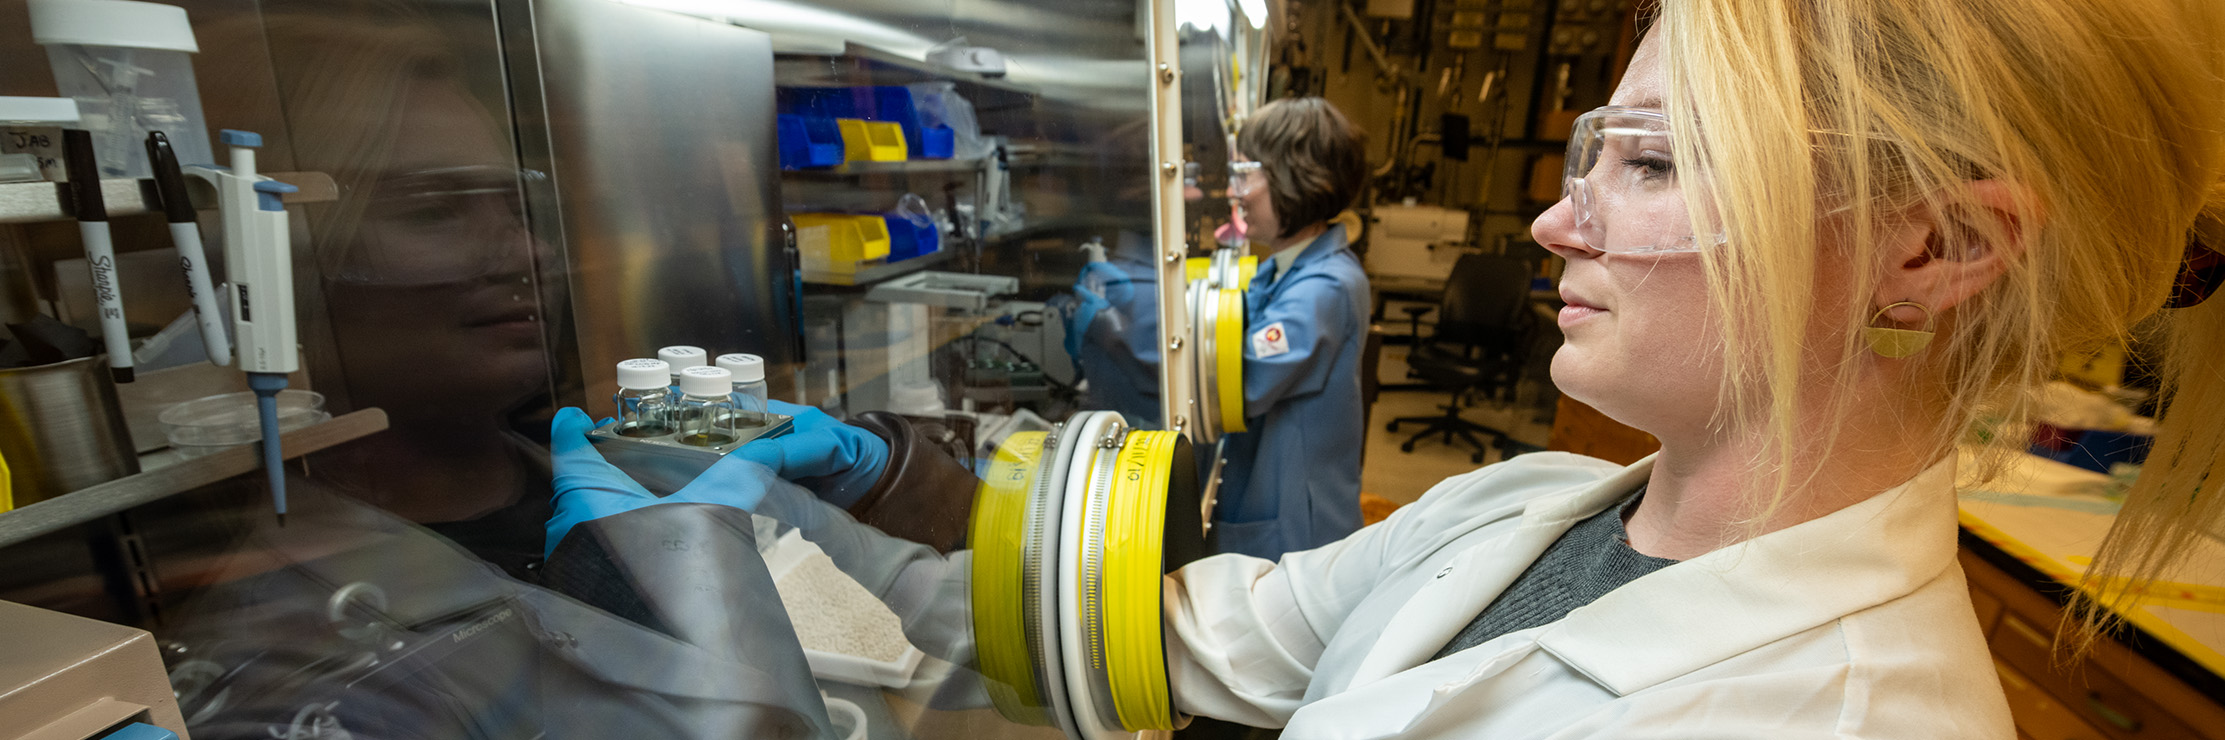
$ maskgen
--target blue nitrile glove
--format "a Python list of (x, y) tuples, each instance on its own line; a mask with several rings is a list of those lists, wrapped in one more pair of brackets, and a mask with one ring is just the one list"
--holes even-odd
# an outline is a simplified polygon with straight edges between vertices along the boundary
[(1107, 300), (1115, 304), (1126, 305), (1134, 298), (1134, 281), (1128, 272), (1111, 262), (1091, 262), (1084, 267), (1077, 278), (1076, 289), (1100, 294)]
[(838, 421), (819, 409), (775, 400), (768, 402), (768, 411), (793, 417), (794, 431), (787, 435), (753, 440), (731, 454), (760, 463), (782, 479), (793, 481), (813, 490), (821, 499), (844, 509), (858, 502), (880, 478), (890, 459), (888, 443), (868, 430)]
[(1077, 283), (1074, 292), (1078, 300), (1076, 304), (1067, 308), (1064, 338), (1064, 345), (1069, 356), (1078, 358), (1082, 340), (1089, 326), (1100, 312), (1110, 307), (1109, 302), (1102, 296)]
[(754, 509), (777, 478), (761, 463), (730, 454), (668, 497), (657, 497), (600, 455), (586, 435), (598, 425), (583, 410), (570, 406), (556, 413), (551, 428), (554, 511), (546, 525), (545, 557), (575, 525), (649, 506), (667, 503), (703, 503), (724, 505), (746, 510)]

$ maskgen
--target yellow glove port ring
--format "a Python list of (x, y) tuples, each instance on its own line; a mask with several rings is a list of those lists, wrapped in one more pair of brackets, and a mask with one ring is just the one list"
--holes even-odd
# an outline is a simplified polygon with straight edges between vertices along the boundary
[(1068, 682), (1085, 736), (1177, 728), (1166, 675), (1160, 582), (1170, 562), (1178, 564), (1205, 553), (1199, 522), (1182, 514), (1196, 509), (1195, 459), (1187, 440), (1177, 433), (1162, 431), (1128, 432), (1115, 425), (1100, 435), (1084, 437), (1089, 463), (1081, 507), (1074, 595), (1077, 657), (1068, 664), (1082, 675)]
[(1219, 293), (1219, 312), (1214, 323), (1215, 350), (1217, 365), (1218, 403), (1223, 433), (1246, 431), (1243, 374), (1243, 340), (1246, 327), (1246, 307), (1242, 290), (1222, 289)]
[(1246, 327), (1244, 295), (1241, 291), (1193, 283), (1190, 300), (1196, 379), (1198, 384), (1196, 440), (1202, 443), (1217, 441), (1222, 434), (1245, 431), (1242, 344)]
[(1011, 435), (996, 452), (977, 491), (968, 540), (973, 550), (971, 577), (974, 634), (978, 636), (977, 650), (986, 690), (998, 712), (1011, 721), (1038, 726), (1050, 723), (1035, 672), (1036, 659), (1031, 653), (1023, 613), (1023, 563), (1028, 554), (1024, 525), (1038, 469), (1043, 465), (1047, 433), (1027, 432)]
[(1122, 416), (1111, 412), (1081, 412), (1051, 433), (1021, 433), (1007, 439), (990, 461), (971, 522), (973, 623), (982, 673), (998, 714), (1017, 722), (1053, 726), (1083, 740), (1107, 740), (1140, 731), (1174, 729), (1181, 721), (1173, 710), (1165, 667), (1160, 585), (1162, 573), (1210, 553), (1200, 508), (1196, 463), (1189, 441), (1173, 431), (1129, 431)]

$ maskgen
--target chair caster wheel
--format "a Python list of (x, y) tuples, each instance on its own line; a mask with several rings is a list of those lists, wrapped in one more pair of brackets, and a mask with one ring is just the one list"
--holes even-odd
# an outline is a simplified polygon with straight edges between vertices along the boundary
[(1399, 429), (1399, 424), (1395, 421), (1387, 424), (1386, 431), (1395, 433)]
[(1484, 456), (1480, 453), (1471, 455), (1471, 461), (1475, 464), (1481, 464)]
[(1409, 441), (1401, 445), (1401, 450), (1404, 452), (1412, 452), (1415, 446), (1413, 442)]

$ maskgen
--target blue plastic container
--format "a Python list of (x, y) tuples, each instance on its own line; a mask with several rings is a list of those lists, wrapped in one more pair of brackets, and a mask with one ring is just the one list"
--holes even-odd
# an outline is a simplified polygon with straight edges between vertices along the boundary
[(926, 126), (921, 116), (911, 90), (902, 86), (880, 86), (871, 88), (873, 104), (870, 120), (898, 122), (904, 130), (907, 146), (913, 159), (949, 159), (954, 150), (954, 132), (943, 126)]
[(2032, 454), (2095, 472), (2108, 473), (2111, 465), (2120, 462), (2138, 464), (2143, 463), (2154, 441), (2150, 436), (2098, 430), (2065, 430), (2048, 427), (2035, 434), (2036, 439), (2029, 449)]
[(920, 145), (912, 150), (915, 158), (932, 159), (948, 159), (954, 156), (955, 132), (951, 129), (941, 126), (923, 127)]
[(783, 114), (777, 116), (780, 164), (783, 169), (792, 170), (840, 165), (844, 160), (844, 145), (835, 119)]
[(940, 240), (937, 228), (931, 223), (924, 226), (917, 224), (908, 216), (901, 214), (883, 214), (891, 238), (888, 261), (893, 262), (934, 253), (939, 250)]

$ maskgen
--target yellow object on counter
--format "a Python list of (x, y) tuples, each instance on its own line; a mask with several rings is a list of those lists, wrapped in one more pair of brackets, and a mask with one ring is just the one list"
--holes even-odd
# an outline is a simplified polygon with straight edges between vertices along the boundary
[(874, 161), (878, 162), (905, 161), (909, 157), (908, 147), (900, 124), (893, 122), (880, 122), (849, 118), (836, 119), (844, 145), (846, 160), (850, 162)]
[(0, 457), (0, 512), (13, 510), (12, 489), (12, 483), (9, 470), (4, 457)]

